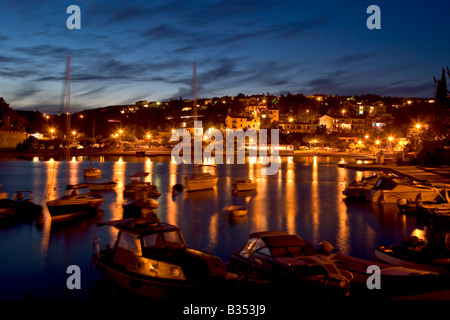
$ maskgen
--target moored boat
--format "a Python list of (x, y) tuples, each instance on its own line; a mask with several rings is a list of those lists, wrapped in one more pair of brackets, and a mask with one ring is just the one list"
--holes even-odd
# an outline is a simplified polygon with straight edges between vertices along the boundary
[(0, 223), (5, 222), (20, 222), (29, 220), (33, 219), (37, 217), (41, 214), (43, 209), (41, 205), (35, 204), (33, 201), (33, 194), (31, 191), (19, 190), (13, 195), (12, 199), (5, 198), (0, 200)]
[(245, 178), (243, 179), (237, 179), (233, 185), (235, 191), (249, 191), (256, 190), (258, 184), (251, 179), (249, 178)]
[(180, 229), (175, 226), (162, 222), (155, 215), (141, 218), (120, 220), (98, 223), (97, 226), (109, 226), (118, 231), (117, 240), (112, 247), (101, 248), (101, 243), (95, 239), (96, 251), (93, 256), (94, 265), (103, 276), (126, 290), (141, 296), (146, 296), (158, 299), (166, 299), (190, 296), (200, 293), (211, 295), (211, 289), (229, 286), (231, 280), (236, 279), (236, 275), (228, 272), (221, 259), (211, 254), (187, 247), (182, 236)]
[(102, 174), (102, 173), (101, 169), (97, 168), (90, 166), (92, 167), (85, 168), (84, 171), (84, 177), (89, 178), (97, 178), (101, 176)]
[(117, 184), (118, 183), (114, 181), (110, 181), (108, 182), (88, 182), (87, 185), (91, 191), (110, 191), (114, 190)]
[(248, 209), (244, 206), (235, 205), (231, 205), (223, 208), (224, 211), (227, 211), (230, 216), (235, 217), (239, 217), (247, 215)]
[(380, 246), (375, 248), (375, 255), (377, 259), (386, 263), (416, 269), (436, 272), (440, 275), (450, 276), (450, 234), (446, 234), (445, 239), (443, 244), (429, 244), (426, 240), (415, 235), (415, 231), (411, 236), (401, 244), (385, 246)]
[(103, 204), (103, 198), (91, 195), (85, 194), (69, 194), (58, 199), (52, 200), (47, 202), (48, 209), (53, 221), (67, 220), (82, 216), (96, 211), (97, 208)]
[(347, 199), (365, 199), (366, 192), (372, 189), (380, 175), (378, 174), (373, 176), (365, 178), (364, 176), (361, 180), (355, 180), (351, 183), (350, 184), (346, 184), (346, 188), (344, 189), (342, 193), (346, 196)]
[(415, 199), (415, 201), (432, 202), (440, 197), (439, 191), (436, 187), (429, 186), (396, 176), (392, 174), (388, 174), (379, 178), (378, 179), (372, 189), (369, 190), (366, 194), (366, 199), (374, 203), (391, 203), (396, 204), (399, 199)]
[(246, 243), (241, 249), (231, 256), (229, 264), (231, 271), (246, 275), (250, 274), (260, 279), (266, 279), (273, 283), (279, 283), (295, 286), (297, 294), (324, 294), (334, 296), (347, 296), (350, 292), (350, 282), (354, 275), (344, 270), (339, 270), (327, 254), (320, 253), (309, 243), (297, 235), (292, 235), (282, 231), (253, 232)]
[(123, 193), (127, 197), (131, 199), (135, 198), (137, 192), (145, 192), (146, 197), (159, 197), (161, 194), (156, 185), (155, 185), (150, 182), (146, 182), (142, 180), (150, 174), (147, 172), (137, 172), (131, 176), (131, 182), (125, 186)]
[[(216, 167), (212, 165), (195, 165), (194, 172), (191, 176), (185, 177), (185, 191), (192, 191), (205, 190), (214, 188), (217, 184), (218, 180), (217, 172), (216, 171)], [(205, 167), (210, 167), (214, 168), (213, 173), (203, 171), (203, 168), (207, 168)]]

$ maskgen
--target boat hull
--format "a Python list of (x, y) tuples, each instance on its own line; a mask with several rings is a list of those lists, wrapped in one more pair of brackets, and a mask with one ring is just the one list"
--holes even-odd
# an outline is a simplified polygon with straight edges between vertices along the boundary
[[(222, 290), (229, 288), (235, 290), (235, 285), (239, 283), (235, 280), (229, 280), (223, 279), (215, 281), (208, 281), (196, 283), (180, 280), (174, 280), (160, 279), (148, 276), (140, 275), (120, 268), (116, 266), (107, 259), (101, 259), (102, 255), (95, 254), (93, 257), (94, 264), (97, 270), (102, 276), (128, 292), (141, 297), (147, 297), (158, 300), (163, 300), (189, 297), (202, 299), (217, 297), (217, 294), (221, 294)], [(215, 294), (211, 295), (212, 291)]]
[(375, 249), (375, 255), (377, 259), (386, 263), (402, 266), (406, 268), (435, 272), (441, 275), (450, 275), (450, 260), (445, 264), (441, 264), (430, 262), (429, 263), (416, 261), (408, 255), (403, 253), (398, 254), (395, 252), (402, 251), (407, 251), (407, 249), (400, 246), (392, 246), (390, 247), (379, 247)]
[(186, 187), (186, 191), (192, 191), (205, 190), (214, 188), (217, 184), (218, 180), (218, 177), (212, 177), (210, 178), (194, 179), (190, 179), (186, 178), (185, 181)]
[(435, 200), (439, 195), (438, 191), (433, 189), (425, 189), (403, 190), (397, 190), (371, 190), (366, 193), (366, 199), (374, 203), (388, 203), (397, 204), (397, 201), (401, 199), (416, 199), (420, 197), (422, 202), (431, 202)]
[(67, 201), (55, 200), (47, 202), (48, 209), (53, 221), (60, 221), (67, 220), (86, 215), (87, 214), (94, 213), (99, 206), (103, 203), (103, 199), (99, 199), (87, 202), (75, 201)]

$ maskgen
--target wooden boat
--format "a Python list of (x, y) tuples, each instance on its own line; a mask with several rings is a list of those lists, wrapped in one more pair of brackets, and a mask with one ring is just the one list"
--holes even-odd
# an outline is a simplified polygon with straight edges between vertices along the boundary
[(131, 182), (125, 186), (123, 193), (127, 198), (134, 199), (136, 196), (136, 192), (140, 192), (142, 191), (146, 193), (146, 197), (159, 197), (161, 194), (158, 189), (156, 185), (154, 185), (150, 182), (146, 182), (142, 180), (150, 174), (147, 172), (137, 172), (131, 176)]
[(232, 279), (237, 279), (236, 275), (228, 272), (221, 259), (208, 253), (192, 249), (187, 247), (182, 236), (180, 229), (175, 226), (159, 221), (156, 216), (148, 216), (144, 218), (128, 219), (98, 223), (98, 227), (109, 226), (118, 231), (117, 239), (113, 246), (102, 247), (100, 241), (96, 240), (94, 243), (96, 250), (93, 256), (94, 265), (103, 276), (126, 290), (141, 296), (147, 296), (157, 299), (164, 299), (177, 298), (201, 294), (212, 295), (211, 289), (229, 286)]
[(256, 190), (258, 184), (251, 179), (249, 178), (245, 178), (243, 179), (237, 179), (233, 185), (234, 189), (235, 190), (239, 192), (240, 191), (249, 191)]
[[(190, 176), (185, 178), (185, 191), (194, 191), (212, 189), (217, 185), (218, 179), (215, 165), (196, 165), (194, 169), (194, 173)], [(203, 171), (203, 169), (209, 167), (214, 168), (213, 173)]]
[(12, 199), (0, 199), (0, 223), (21, 222), (33, 219), (37, 217), (41, 214), (43, 209), (41, 205), (35, 204), (33, 201), (33, 194), (31, 191), (19, 190), (13, 195)]
[(415, 201), (432, 202), (436, 200), (439, 196), (439, 190), (434, 187), (429, 186), (412, 181), (405, 178), (401, 178), (391, 174), (389, 174), (379, 178), (371, 190), (366, 193), (366, 199), (374, 203), (391, 203), (396, 204), (398, 199), (415, 199)]

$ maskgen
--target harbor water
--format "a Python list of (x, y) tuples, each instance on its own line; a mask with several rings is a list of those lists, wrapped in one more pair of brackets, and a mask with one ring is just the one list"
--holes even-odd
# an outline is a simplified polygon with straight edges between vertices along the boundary
[[(350, 160), (339, 157), (299, 156), (281, 157), (278, 174), (270, 176), (261, 175), (261, 166), (256, 159), (247, 158), (247, 164), (225, 164), (217, 166), (219, 178), (216, 188), (212, 190), (172, 194), (172, 185), (183, 184), (183, 179), (194, 172), (194, 164), (175, 164), (168, 156), (144, 157), (96, 157), (92, 164), (103, 171), (102, 177), (91, 181), (117, 181), (115, 191), (103, 193), (104, 201), (97, 215), (72, 223), (56, 224), (52, 222), (45, 205), (46, 201), (64, 195), (66, 183), (73, 184), (84, 182), (83, 169), (89, 166), (89, 157), (75, 157), (69, 162), (36, 157), (32, 159), (0, 159), (0, 183), (9, 196), (20, 189), (33, 191), (34, 201), (44, 207), (44, 215), (32, 221), (0, 228), (0, 300), (42, 299), (49, 300), (85, 300), (95, 298), (103, 280), (92, 264), (93, 244), (97, 221), (123, 219), (123, 189), (135, 172), (150, 172), (145, 179), (156, 185), (161, 193), (157, 213), (160, 220), (179, 227), (189, 247), (209, 252), (222, 258), (224, 262), (245, 243), (251, 231), (280, 230), (299, 235), (316, 246), (326, 239), (338, 252), (366, 259), (374, 259), (374, 247), (381, 245), (398, 244), (419, 226), (416, 217), (400, 214), (397, 206), (346, 201), (342, 193), (346, 183), (374, 173), (349, 170), (336, 166), (338, 162)], [(232, 194), (234, 180), (249, 176), (258, 183), (257, 193)], [(66, 283), (69, 276), (68, 267), (73, 265), (78, 266), (81, 274), (81, 288), (77, 290), (68, 290)], [(232, 220), (222, 208), (230, 205), (245, 205), (248, 209), (248, 215)]]

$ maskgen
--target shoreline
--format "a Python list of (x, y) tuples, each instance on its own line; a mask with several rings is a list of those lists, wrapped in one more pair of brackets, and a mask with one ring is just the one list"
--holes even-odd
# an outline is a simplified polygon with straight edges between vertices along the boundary
[[(73, 156), (146, 156), (170, 156), (173, 149), (148, 149), (140, 151), (136, 150), (123, 151), (117, 150), (83, 150), (76, 149), (78, 150), (70, 150), (70, 155)], [(370, 160), (374, 160), (375, 158), (372, 154), (348, 152), (321, 150), (298, 150), (290, 152), (279, 152), (279, 157), (300, 156), (315, 156), (338, 157), (349, 157), (362, 158)], [(65, 150), (46, 150), (24, 151), (19, 152), (14, 150), (0, 150), (0, 158), (15, 158), (19, 159), (24, 158), (30, 158), (43, 156), (54, 157), (65, 157)], [(244, 156), (250, 156), (247, 151)], [(234, 155), (236, 156), (237, 152), (235, 150)]]

